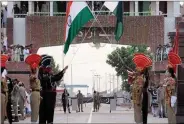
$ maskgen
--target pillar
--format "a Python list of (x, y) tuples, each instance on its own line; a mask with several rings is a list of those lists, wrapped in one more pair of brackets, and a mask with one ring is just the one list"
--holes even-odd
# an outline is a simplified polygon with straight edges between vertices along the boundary
[(130, 16), (134, 16), (134, 1), (130, 1)]
[(28, 1), (28, 13), (31, 14), (34, 12), (33, 9), (34, 11), (33, 6), (33, 2), (32, 1)]
[(167, 4), (167, 16), (170, 17), (178, 17), (180, 14), (180, 2), (176, 1), (168, 1)]
[(53, 16), (53, 1), (50, 1), (50, 16)]
[(156, 1), (156, 15), (159, 15), (159, 1)]
[(14, 2), (12, 2), (8, 1), (7, 8), (7, 18), (13, 18), (13, 14), (14, 16), (13, 11)]
[(138, 5), (138, 1), (135, 1), (135, 16), (139, 16)]

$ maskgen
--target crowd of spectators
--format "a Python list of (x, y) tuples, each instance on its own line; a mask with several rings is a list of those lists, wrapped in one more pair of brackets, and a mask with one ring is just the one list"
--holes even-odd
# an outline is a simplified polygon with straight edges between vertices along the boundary
[(23, 46), (18, 44), (19, 45), (13, 45), (13, 44), (9, 46), (7, 43), (7, 38), (3, 38), (5, 37), (1, 34), (1, 41), (2, 39), (1, 46), (2, 46), (1, 50), (1, 54), (5, 54), (9, 56), (9, 61), (14, 61), (18, 62), (20, 61), (24, 61), (28, 55), (32, 53), (32, 44), (31, 44), (27, 46)]
[[(15, 17), (19, 17), (19, 16), (25, 17), (28, 11), (28, 7), (27, 9), (26, 5), (23, 5), (20, 9), (17, 4), (15, 4), (13, 10), (12, 11), (15, 15)], [(20, 15), (20, 14), (21, 14), (22, 15)]]

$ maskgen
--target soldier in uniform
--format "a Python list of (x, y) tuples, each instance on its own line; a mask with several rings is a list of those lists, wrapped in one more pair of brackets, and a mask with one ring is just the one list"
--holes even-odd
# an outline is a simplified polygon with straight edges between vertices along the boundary
[(93, 108), (94, 108), (93, 112), (97, 112), (97, 95), (96, 91), (94, 91), (93, 98)]
[(4, 55), (1, 55), (1, 124), (3, 124), (5, 119), (6, 114), (6, 110), (8, 99), (8, 87), (6, 78), (7, 72), (5, 67), (6, 65), (7, 60), (8, 62), (8, 56)]
[(99, 92), (97, 92), (97, 111), (99, 111), (101, 100), (101, 98)]
[(25, 118), (24, 109), (25, 111), (25, 105), (24, 107), (26, 100), (26, 90), (23, 83), (21, 81), (19, 84), (19, 95), (20, 93), (19, 102), (20, 113), (22, 116), (22, 118), (20, 119), (24, 120)]
[(176, 89), (176, 78), (175, 74), (176, 70), (176, 66), (177, 64), (181, 64), (181, 58), (176, 54), (172, 52), (171, 51), (168, 55), (168, 62), (169, 62), (166, 72), (166, 76), (164, 84), (165, 88), (165, 99), (167, 111), (168, 121), (168, 123), (176, 124), (176, 118), (175, 114), (174, 105), (172, 104), (175, 104), (171, 102), (172, 97), (176, 96), (176, 92), (175, 87)]
[[(128, 71), (129, 79), (129, 83), (133, 85), (132, 88), (132, 96), (134, 108), (134, 118), (136, 123), (138, 124), (143, 123), (147, 123), (147, 117), (148, 111), (147, 113), (147, 108), (142, 107), (144, 106), (147, 106), (148, 98), (147, 100), (148, 94), (144, 93), (148, 91), (144, 90), (147, 88), (148, 84), (145, 86), (145, 78), (147, 78), (147, 76), (145, 76), (147, 73), (147, 67), (151, 66), (152, 64), (152, 63), (151, 59), (143, 54), (135, 54), (133, 60), (136, 66), (136, 72), (132, 72)], [(143, 105), (144, 104), (146, 105)]]
[(32, 123), (36, 123), (38, 119), (39, 109), (41, 96), (40, 98), (40, 83), (39, 78), (38, 80), (36, 73), (37, 75), (37, 69), (41, 60), (41, 56), (36, 54), (31, 54), (33, 55), (29, 55), (26, 59), (25, 61), (29, 66), (30, 64), (30, 68), (31, 72), (29, 82), (30, 80), (30, 88), (32, 91), (30, 98), (31, 110), (31, 121)]
[(39, 71), (38, 75), (41, 85), (41, 95), (42, 99), (40, 103), (39, 118), (39, 122), (40, 124), (51, 123), (51, 124), (53, 123), (54, 115), (54, 111), (56, 100), (56, 88), (58, 84), (56, 82), (60, 81), (63, 77), (66, 70), (67, 70), (68, 66), (66, 66), (63, 70), (56, 74), (53, 74), (52, 71), (51, 65), (53, 62), (53, 57), (52, 57), (48, 55), (42, 55), (42, 59), (41, 59)]
[(83, 112), (83, 95), (79, 89), (79, 91), (77, 95), (78, 105), (79, 113), (80, 111)]
[(66, 113), (66, 108), (68, 108), (68, 112), (71, 113), (70, 110), (69, 101), (68, 96), (69, 98), (69, 94), (67, 90), (68, 89), (64, 89), (64, 91), (62, 95), (62, 100), (64, 113)]

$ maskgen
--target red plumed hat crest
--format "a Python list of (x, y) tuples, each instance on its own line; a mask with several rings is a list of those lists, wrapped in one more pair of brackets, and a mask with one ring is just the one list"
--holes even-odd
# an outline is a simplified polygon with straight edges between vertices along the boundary
[(181, 58), (178, 56), (179, 55), (173, 52), (170, 52), (168, 55), (168, 66), (174, 69), (175, 73), (176, 71), (176, 65), (177, 65), (182, 63)]
[(5, 67), (6, 66), (6, 62), (7, 62), (9, 57), (6, 55), (1, 55), (1, 67)]
[(150, 67), (152, 64), (152, 60), (144, 54), (140, 53), (136, 53), (138, 54), (134, 54), (133, 61), (135, 63), (136, 67), (139, 71), (141, 71), (147, 67)]
[(28, 56), (25, 61), (28, 65), (31, 65), (29, 66), (33, 69), (36, 69), (38, 67), (41, 60), (41, 56), (37, 54), (32, 54)]

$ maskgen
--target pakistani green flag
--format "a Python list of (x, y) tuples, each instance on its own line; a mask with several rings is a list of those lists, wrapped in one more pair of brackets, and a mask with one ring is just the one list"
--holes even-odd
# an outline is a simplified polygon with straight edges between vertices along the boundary
[(119, 41), (123, 33), (123, 17), (122, 19), (123, 15), (123, 2), (121, 1), (117, 2), (105, 2), (104, 5), (112, 12), (113, 12), (117, 19), (116, 27), (115, 32), (115, 37), (116, 41)]

